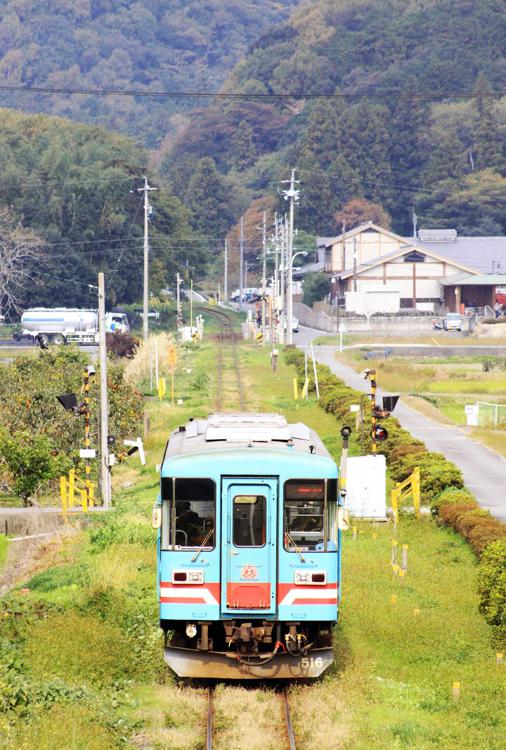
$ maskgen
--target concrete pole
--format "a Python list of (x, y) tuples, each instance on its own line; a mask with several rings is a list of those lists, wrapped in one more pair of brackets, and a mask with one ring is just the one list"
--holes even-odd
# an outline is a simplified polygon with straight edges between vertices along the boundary
[(98, 275), (98, 304), (99, 326), (99, 350), (100, 372), (100, 480), (102, 499), (104, 508), (110, 508), (111, 502), (111, 492), (109, 471), (108, 416), (107, 364), (106, 336), (105, 317), (105, 292), (104, 275), (101, 271)]
[(266, 332), (266, 280), (267, 242), (266, 233), (267, 229), (266, 224), (266, 211), (263, 212), (262, 243), (262, 346), (265, 346)]
[(239, 309), (242, 310), (243, 306), (243, 299), (244, 269), (244, 218), (245, 217), (241, 216), (240, 223), (240, 256), (239, 279)]
[(149, 215), (151, 208), (149, 201), (149, 192), (158, 189), (150, 187), (146, 175), (144, 178), (144, 188), (137, 188), (137, 192), (144, 192), (144, 264), (143, 295), (143, 339), (146, 343), (149, 335), (149, 318), (148, 320), (149, 304)]
[(280, 334), (281, 343), (286, 344), (285, 331), (285, 320), (286, 316), (285, 297), (286, 259), (286, 250), (285, 243), (286, 237), (285, 226), (285, 222), (283, 219), (280, 224), (280, 235), (281, 239), (280, 244), (280, 290), (281, 310), (280, 314), (281, 324), (281, 336)]
[(224, 256), (224, 287), (223, 291), (225, 302), (229, 301), (228, 300), (228, 244), (227, 239), (225, 239)]
[(292, 324), (293, 314), (293, 239), (294, 224), (295, 174), (295, 170), (292, 168), (290, 187), (290, 201), (289, 222), (288, 245), (288, 343), (293, 345), (293, 328)]

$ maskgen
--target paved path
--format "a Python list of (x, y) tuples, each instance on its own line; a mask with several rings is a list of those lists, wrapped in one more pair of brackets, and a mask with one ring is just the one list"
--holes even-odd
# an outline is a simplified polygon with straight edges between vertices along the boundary
[[(395, 410), (395, 415), (401, 423), (414, 437), (423, 440), (429, 450), (441, 452), (461, 469), (466, 486), (474, 493), (480, 505), (491, 512), (494, 516), (506, 522), (506, 460), (467, 435), (463, 428), (439, 424), (403, 404), (401, 399)], [(329, 366), (334, 373), (352, 387), (363, 392), (369, 392), (370, 388), (369, 382), (360, 377), (352, 368), (336, 359), (337, 346), (314, 346), (315, 356), (319, 362)], [(295, 341), (298, 346), (305, 347), (314, 337), (323, 335), (321, 331), (301, 327)], [(371, 365), (364, 361), (364, 368)]]

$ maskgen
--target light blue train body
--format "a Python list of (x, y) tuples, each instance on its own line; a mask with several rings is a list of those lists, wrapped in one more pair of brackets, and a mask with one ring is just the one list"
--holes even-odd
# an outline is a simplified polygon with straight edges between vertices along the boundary
[(161, 469), (161, 526), (158, 542), (158, 591), (160, 603), (160, 623), (166, 634), (165, 659), (180, 676), (243, 679), (275, 678), (290, 679), (319, 676), (332, 662), (332, 629), (337, 619), (341, 565), (341, 541), (338, 526), (337, 468), (316, 434), (304, 425), (287, 425), (282, 416), (270, 414), (213, 415), (207, 420), (193, 421), (171, 435)]

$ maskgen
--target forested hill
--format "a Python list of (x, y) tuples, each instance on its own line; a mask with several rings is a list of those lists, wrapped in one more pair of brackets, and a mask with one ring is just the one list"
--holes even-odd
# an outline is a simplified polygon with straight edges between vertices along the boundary
[[(53, 88), (124, 89), (170, 91), (194, 90), (216, 91), (250, 44), (268, 28), (284, 19), (295, 0), (142, 0), (0, 0), (0, 83), (4, 85), (45, 86)], [(168, 130), (167, 117), (189, 104), (186, 100), (121, 97), (103, 99), (89, 96), (34, 95), (18, 94), (2, 95), (2, 104), (12, 108), (60, 115), (84, 122), (102, 125), (134, 135), (143, 143), (158, 144)]]
[[(304, 192), (298, 224), (311, 231), (330, 233), (338, 228), (333, 216), (351, 199), (358, 197), (378, 203), (391, 214), (394, 228), (405, 233), (411, 228), (411, 208), (414, 204), (422, 227), (432, 224), (456, 226), (467, 233), (497, 234), (506, 231), (505, 168), (506, 98), (488, 97), (488, 92), (506, 89), (506, 14), (503, 0), (303, 0), (284, 25), (277, 25), (256, 42), (225, 85), (225, 91), (249, 94), (295, 94), (288, 99), (267, 98), (228, 100), (194, 112), (190, 126), (182, 130), (163, 166), (182, 198), (191, 203), (194, 192), (187, 189), (192, 175), (197, 171), (226, 186), (228, 181), (248, 190), (252, 199), (275, 191), (278, 180), (288, 178), (290, 166), (298, 166)], [(316, 93), (347, 96), (314, 99), (304, 95)], [(475, 98), (459, 98), (459, 94), (473, 93)], [(199, 216), (201, 230), (209, 229)]]
[[(130, 137), (109, 132), (104, 128), (79, 124), (59, 118), (42, 115), (30, 116), (0, 108), (0, 306), (2, 314), (15, 315), (16, 310), (39, 304), (89, 307), (96, 305), (96, 292), (87, 285), (96, 285), (97, 271), (105, 271), (108, 304), (137, 301), (142, 297), (143, 229), (143, 196), (135, 189), (143, 184), (142, 175), (146, 172), (148, 156)], [(150, 230), (151, 249), (150, 280), (153, 294), (172, 284), (177, 270), (185, 269), (196, 281), (204, 274), (209, 252), (207, 244), (189, 225), (190, 213), (158, 178), (158, 191), (150, 198), (154, 208)]]

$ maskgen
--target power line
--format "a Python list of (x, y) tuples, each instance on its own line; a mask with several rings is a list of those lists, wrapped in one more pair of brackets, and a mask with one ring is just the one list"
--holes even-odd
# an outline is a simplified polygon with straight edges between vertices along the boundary
[(281, 99), (386, 99), (425, 99), (429, 100), (446, 99), (498, 98), (506, 95), (506, 91), (479, 92), (454, 92), (438, 93), (434, 92), (406, 93), (395, 91), (379, 93), (350, 93), (342, 92), (336, 93), (314, 92), (245, 93), (239, 92), (173, 91), (166, 90), (116, 89), (72, 88), (37, 86), (16, 86), (0, 85), (0, 92), (76, 95), (105, 96), (124, 96), (166, 98), (179, 98), (202, 99), (208, 98), (258, 100)]

